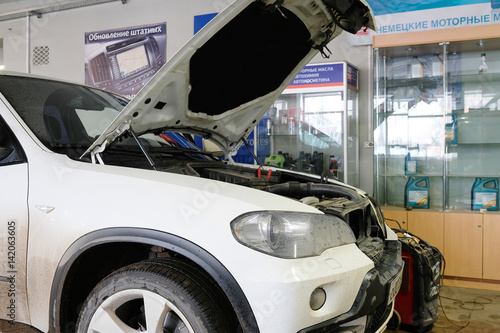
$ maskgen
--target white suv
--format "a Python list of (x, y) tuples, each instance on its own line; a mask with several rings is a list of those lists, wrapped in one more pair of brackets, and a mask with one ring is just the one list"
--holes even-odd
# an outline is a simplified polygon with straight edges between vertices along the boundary
[[(380, 207), (364, 192), (326, 178), (286, 170), (231, 163), (232, 154), (295, 75), (317, 52), (327, 53), (326, 44), (344, 29), (354, 33), (363, 26), (373, 27), (373, 16), (364, 1), (320, 0), (237, 0), (204, 28), (163, 67), (132, 101), (95, 88), (17, 74), (0, 74), (0, 180), (2, 187), (0, 206), (0, 318), (15, 323), (23, 323), (44, 332), (287, 332), (381, 332), (392, 313), (394, 297), (398, 290), (403, 266), (398, 239), (385, 225)], [(191, 144), (193, 133), (214, 142), (229, 160), (223, 161)]]

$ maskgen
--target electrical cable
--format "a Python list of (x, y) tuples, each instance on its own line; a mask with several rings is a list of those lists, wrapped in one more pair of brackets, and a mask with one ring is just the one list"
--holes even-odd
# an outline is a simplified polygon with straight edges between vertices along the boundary
[[(458, 299), (442, 296), (440, 296), (440, 305), (442, 309), (443, 314), (448, 321), (453, 325), (459, 328), (453, 333), (456, 333), (469, 326), (473, 311), (480, 311), (485, 309), (485, 305), (492, 304), (493, 302), (492, 300), (486, 297), (482, 296), (478, 296), (472, 301), (462, 301)], [(452, 300), (454, 304), (458, 304), (459, 308), (470, 311), (467, 317), (468, 318), (464, 325), (460, 325), (456, 323), (447, 316), (444, 310), (442, 303), (442, 299)], [(484, 301), (480, 301), (482, 298)], [(469, 307), (471, 304), (473, 307)]]
[(394, 219), (384, 218), (386, 221), (390, 221), (394, 222), (398, 224), (400, 230), (403, 230), (400, 223), (398, 223), (400, 222)]
[[(484, 310), (485, 306), (494, 302), (490, 299), (483, 296), (478, 296), (472, 301), (463, 301), (456, 299), (443, 296), (438, 293), (439, 305), (446, 320), (459, 329), (453, 333), (457, 333), (469, 325), (473, 310), (474, 311), (479, 311)], [(430, 259), (423, 248), (420, 244), (421, 239), (402, 228), (400, 223), (397, 220), (385, 218), (385, 220), (391, 221), (397, 223), (400, 229), (392, 229), (396, 234), (400, 234), (403, 236), (398, 236), (399, 239), (405, 239), (408, 241), (409, 245), (420, 250), (425, 257), (428, 266), (432, 273), (433, 269)], [(443, 299), (451, 300), (458, 304), (460, 309), (469, 310), (468, 318), (464, 325), (460, 325), (449, 318), (442, 303)], [(440, 254), (441, 270), (439, 278), (437, 282), (433, 273), (433, 284), (440, 289), (444, 286), (444, 279), (446, 264), (445, 258), (437, 248), (433, 247)], [(478, 301), (482, 299), (485, 301)], [(425, 244), (429, 245), (424, 241)], [(468, 306), (472, 305), (472, 307)]]

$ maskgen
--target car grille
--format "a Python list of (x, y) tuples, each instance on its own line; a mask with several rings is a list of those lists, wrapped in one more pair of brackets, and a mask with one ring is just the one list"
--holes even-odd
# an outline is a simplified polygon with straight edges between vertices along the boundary
[(374, 315), (370, 316), (367, 322), (365, 333), (372, 333), (379, 329), (382, 324), (386, 321), (391, 313), (392, 308), (392, 304), (388, 305), (388, 306), (383, 304), (379, 306), (373, 314)]

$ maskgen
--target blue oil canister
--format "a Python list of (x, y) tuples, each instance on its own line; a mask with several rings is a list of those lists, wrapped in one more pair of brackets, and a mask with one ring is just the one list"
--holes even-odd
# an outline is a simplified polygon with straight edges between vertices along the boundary
[(409, 207), (421, 209), (428, 209), (430, 201), (429, 193), (430, 189), (430, 182), (428, 177), (423, 177), (415, 179), (414, 177), (410, 177), (407, 182), (405, 186), (405, 207)]
[(405, 158), (405, 175), (416, 175), (417, 173), (417, 160), (412, 158), (409, 152)]
[(499, 197), (499, 193), (498, 180), (495, 178), (490, 178), (483, 180), (480, 178), (476, 178), (471, 191), (471, 206), (472, 210), (476, 210), (485, 209), (489, 211), (499, 211), (498, 201)]

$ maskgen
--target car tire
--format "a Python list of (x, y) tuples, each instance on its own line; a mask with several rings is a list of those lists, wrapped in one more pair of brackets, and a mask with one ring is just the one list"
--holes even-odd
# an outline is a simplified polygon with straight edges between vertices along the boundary
[(130, 265), (120, 269), (103, 279), (93, 290), (88, 297), (83, 306), (78, 319), (76, 332), (82, 333), (103, 332), (137, 332), (135, 331), (190, 333), (213, 332), (236, 332), (234, 313), (214, 282), (201, 270), (180, 259), (169, 258), (165, 259), (146, 261)]

